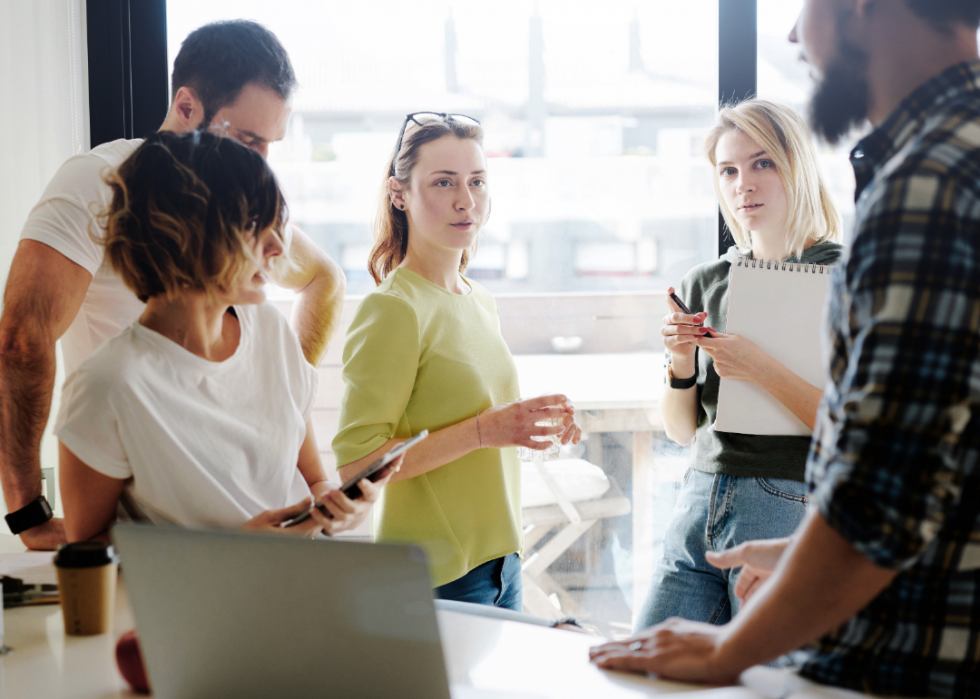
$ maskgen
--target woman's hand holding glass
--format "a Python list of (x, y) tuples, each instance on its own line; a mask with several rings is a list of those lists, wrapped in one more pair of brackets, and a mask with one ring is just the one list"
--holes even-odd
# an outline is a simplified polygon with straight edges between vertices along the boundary
[(566, 400), (564, 406), (567, 412), (562, 421), (562, 425), (565, 430), (562, 434), (560, 441), (562, 445), (573, 444), (578, 444), (581, 439), (582, 434), (582, 430), (575, 417), (575, 410), (573, 405), (570, 401)]
[[(531, 437), (550, 437), (561, 434), (561, 444), (577, 444), (581, 438), (581, 429), (574, 417), (574, 408), (564, 395), (556, 394), (495, 406), (481, 413), (479, 419), (479, 435), (483, 448), (521, 446), (536, 450), (545, 450), (552, 444), (550, 440), (538, 441)], [(548, 419), (562, 420), (560, 425), (537, 425)]]

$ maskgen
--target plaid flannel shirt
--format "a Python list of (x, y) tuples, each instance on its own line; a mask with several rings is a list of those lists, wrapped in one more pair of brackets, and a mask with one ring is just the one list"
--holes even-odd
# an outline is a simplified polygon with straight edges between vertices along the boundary
[(953, 66), (919, 88), (851, 153), (858, 184), (856, 232), (851, 250), (832, 277), (828, 311), (831, 375), (818, 416), (806, 471), (814, 503), (829, 524), (875, 564), (900, 572), (891, 585), (852, 619), (805, 651), (801, 673), (817, 681), (876, 693), (921, 696), (980, 696), (980, 65), (980, 61)]

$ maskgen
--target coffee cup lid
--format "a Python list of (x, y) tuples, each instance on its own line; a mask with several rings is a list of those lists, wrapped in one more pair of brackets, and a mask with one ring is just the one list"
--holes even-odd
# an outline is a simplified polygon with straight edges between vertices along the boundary
[(119, 562), (119, 558), (112, 545), (104, 542), (76, 542), (63, 545), (58, 548), (54, 561), (55, 566), (66, 568), (79, 568), (96, 567)]

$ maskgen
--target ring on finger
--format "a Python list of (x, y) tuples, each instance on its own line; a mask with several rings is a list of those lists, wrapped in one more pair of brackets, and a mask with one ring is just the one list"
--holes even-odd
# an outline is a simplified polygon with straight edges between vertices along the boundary
[(636, 641), (632, 643), (628, 646), (630, 651), (637, 651), (641, 650), (643, 645), (641, 641)]

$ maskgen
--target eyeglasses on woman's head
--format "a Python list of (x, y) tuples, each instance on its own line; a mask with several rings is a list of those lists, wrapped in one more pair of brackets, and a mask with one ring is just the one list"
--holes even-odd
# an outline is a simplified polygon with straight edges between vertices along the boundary
[(455, 123), (459, 123), (471, 126), (480, 126), (480, 121), (472, 117), (463, 114), (428, 112), (418, 112), (408, 114), (403, 122), (397, 139), (396, 146), (392, 160), (390, 176), (395, 176), (395, 167), (402, 145), (405, 133), (410, 124), (415, 124), (420, 127), (435, 121), (442, 121), (448, 124)]

